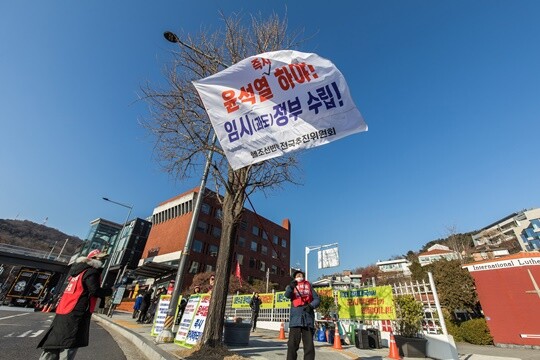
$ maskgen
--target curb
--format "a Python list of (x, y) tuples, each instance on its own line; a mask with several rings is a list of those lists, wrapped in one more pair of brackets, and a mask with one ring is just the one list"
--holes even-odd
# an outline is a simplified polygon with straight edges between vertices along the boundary
[(119, 333), (127, 339), (139, 349), (148, 359), (155, 360), (175, 360), (180, 358), (164, 350), (157, 347), (152, 340), (147, 339), (119, 325), (108, 319), (105, 315), (99, 314), (95, 314), (92, 318), (102, 325)]

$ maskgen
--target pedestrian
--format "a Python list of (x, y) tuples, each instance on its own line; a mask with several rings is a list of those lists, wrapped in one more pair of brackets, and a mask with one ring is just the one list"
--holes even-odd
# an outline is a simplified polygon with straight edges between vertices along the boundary
[(70, 270), (68, 282), (56, 309), (56, 315), (51, 325), (37, 346), (43, 349), (40, 360), (73, 360), (79, 347), (88, 347), (89, 339), (89, 332), (91, 317), (99, 297), (103, 303), (103, 297), (112, 295), (112, 289), (105, 289), (100, 286), (103, 259), (108, 255), (95, 248), (85, 257), (78, 257)]
[(289, 335), (287, 355), (287, 360), (297, 360), (297, 353), (301, 340), (303, 344), (304, 356), (304, 360), (311, 360), (315, 359), (315, 349), (313, 340), (315, 329), (315, 320), (314, 309), (319, 306), (320, 300), (318, 295), (309, 282), (305, 278), (305, 274), (300, 270), (293, 272), (293, 279), (289, 285), (287, 285), (284, 296), (291, 300), (291, 304), (289, 322)]
[(139, 316), (137, 322), (138, 323), (143, 323), (146, 319), (146, 315), (151, 303), (153, 290), (152, 287), (145, 292), (141, 305)]
[(140, 291), (135, 300), (133, 308), (133, 312), (132, 317), (133, 319), (138, 318), (138, 315), (141, 308), (143, 297), (142, 292), (141, 294)]
[(250, 306), (252, 314), (251, 320), (252, 328), (252, 332), (254, 332), (256, 328), (256, 323), (258, 318), (260, 307), (261, 303), (262, 305), (262, 300), (260, 299), (259, 294), (255, 292), (252, 297), (250, 302)]

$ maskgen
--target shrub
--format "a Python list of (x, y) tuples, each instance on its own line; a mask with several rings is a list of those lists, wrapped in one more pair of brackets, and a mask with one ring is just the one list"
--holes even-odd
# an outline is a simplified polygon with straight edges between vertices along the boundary
[(396, 316), (397, 330), (400, 335), (407, 337), (416, 337), (421, 332), (422, 328), (421, 322), (424, 316), (423, 304), (415, 299), (412, 295), (401, 295), (394, 298), (394, 302), (396, 307)]
[(459, 328), (459, 332), (463, 340), (472, 344), (481, 345), (488, 345), (493, 344), (493, 340), (491, 336), (485, 319), (481, 318), (466, 321), (461, 324)]

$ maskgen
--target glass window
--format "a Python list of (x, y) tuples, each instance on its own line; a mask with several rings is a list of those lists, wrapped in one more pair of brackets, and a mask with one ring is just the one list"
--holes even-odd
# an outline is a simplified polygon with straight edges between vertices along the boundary
[(240, 223), (240, 228), (243, 230), (247, 230), (248, 226), (247, 221), (243, 220)]
[(210, 256), (217, 256), (218, 254), (219, 247), (216, 245), (210, 245), (209, 248), (209, 252)]
[(279, 237), (275, 235), (273, 237), (273, 243), (277, 245), (279, 244)]
[(261, 253), (264, 255), (268, 255), (268, 250), (267, 246), (262, 245), (261, 248)]
[(256, 252), (257, 250), (258, 245), (257, 244), (255, 241), (252, 241), (251, 244), (251, 250)]
[(256, 260), (254, 258), (250, 257), (249, 262), (249, 267), (251, 268), (255, 268), (256, 264)]
[(263, 230), (262, 233), (262, 237), (264, 240), (268, 240), (268, 233), (267, 235), (266, 231)]
[(252, 234), (257, 235), (255, 236), (259, 236), (259, 228), (257, 226), (253, 226), (252, 229)]
[(272, 249), (272, 258), (277, 259), (278, 257), (277, 253), (276, 251)]
[(212, 272), (213, 270), (213, 266), (211, 265), (206, 265), (205, 270), (205, 272)]
[(264, 261), (261, 261), (260, 264), (260, 271), (266, 271), (266, 265)]
[(272, 273), (270, 274), (277, 274), (277, 267), (274, 265), (272, 265), (271, 268), (270, 272)]
[(198, 272), (199, 264), (197, 261), (193, 261), (191, 264), (189, 271), (190, 274), (196, 274)]
[(282, 239), (281, 242), (281, 246), (285, 248), (287, 247), (287, 243), (286, 239)]
[(220, 219), (222, 219), (223, 218), (223, 214), (221, 209), (216, 209), (215, 214), (215, 218)]
[(238, 240), (238, 245), (241, 247), (245, 247), (246, 243), (246, 239), (242, 237), (239, 237)]
[(212, 229), (212, 235), (217, 238), (219, 238), (221, 235), (221, 228), (214, 226)]
[(241, 254), (236, 254), (236, 261), (241, 265), (243, 265), (243, 257), (245, 257)]
[(198, 240), (194, 240), (192, 247), (192, 251), (199, 253), (201, 253), (203, 249), (203, 242)]
[(208, 215), (209, 213), (210, 215), (211, 210), (211, 206), (209, 204), (203, 203), (201, 207), (201, 212)]
[(197, 226), (197, 230), (202, 232), (206, 233), (209, 225), (202, 221), (198, 221)]

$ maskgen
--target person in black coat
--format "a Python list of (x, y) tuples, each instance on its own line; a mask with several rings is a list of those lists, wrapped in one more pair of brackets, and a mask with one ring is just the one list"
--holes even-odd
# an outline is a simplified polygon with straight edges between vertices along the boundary
[(250, 302), (250, 306), (252, 313), (251, 323), (252, 325), (252, 332), (255, 331), (260, 308), (262, 301), (260, 298), (258, 293), (254, 293)]
[(50, 327), (37, 346), (43, 349), (40, 360), (74, 359), (78, 348), (88, 346), (90, 322), (98, 297), (103, 304), (104, 297), (112, 295), (112, 289), (105, 289), (100, 286), (103, 259), (108, 255), (97, 249), (90, 252), (87, 257), (79, 257), (69, 271), (69, 281), (57, 307), (55, 317)]
[(144, 294), (140, 310), (139, 317), (137, 321), (137, 323), (144, 323), (146, 319), (148, 310), (150, 306), (152, 301), (152, 297), (153, 289), (151, 288)]

